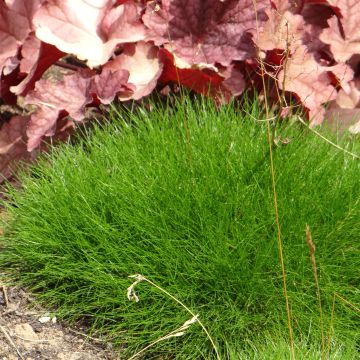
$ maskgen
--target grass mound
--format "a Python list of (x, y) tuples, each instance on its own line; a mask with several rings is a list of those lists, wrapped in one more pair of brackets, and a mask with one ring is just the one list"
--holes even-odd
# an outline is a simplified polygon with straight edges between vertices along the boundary
[[(261, 116), (256, 104), (247, 105), (247, 115), (228, 105), (217, 112), (211, 102), (182, 100), (172, 108), (157, 106), (150, 112), (141, 111), (122, 122), (120, 114), (113, 113), (113, 123), (95, 129), (92, 134), (76, 146), (58, 148), (22, 179), (22, 191), (12, 190), (6, 207), (10, 217), (2, 242), (1, 269), (13, 269), (18, 280), (39, 294), (39, 299), (70, 321), (85, 319), (95, 332), (103, 334), (131, 354), (182, 325), (190, 316), (181, 306), (156, 288), (143, 281), (135, 289), (141, 301), (136, 303), (127, 300), (127, 289), (132, 282), (128, 275), (142, 274), (169, 292), (200, 316), (224, 359), (252, 358), (269, 359), (289, 355), (285, 306), (277, 243), (274, 204), (269, 163), (266, 124), (253, 120)], [(296, 125), (277, 128), (277, 135), (288, 144), (274, 147), (274, 158), (287, 281), (296, 349), (305, 358), (318, 358), (321, 351), (321, 333), (316, 289), (305, 234), (306, 223), (310, 226), (316, 249), (316, 257), (323, 311), (323, 331), (327, 337), (334, 291), (359, 307), (360, 211), (359, 161), (329, 145), (304, 128)], [(333, 358), (352, 358), (357, 355), (359, 318), (355, 311), (337, 298), (333, 313), (330, 352)], [(151, 351), (181, 359), (207, 359), (215, 354), (199, 324), (193, 324), (185, 335), (160, 342)], [(346, 140), (342, 146), (358, 153), (359, 146)]]

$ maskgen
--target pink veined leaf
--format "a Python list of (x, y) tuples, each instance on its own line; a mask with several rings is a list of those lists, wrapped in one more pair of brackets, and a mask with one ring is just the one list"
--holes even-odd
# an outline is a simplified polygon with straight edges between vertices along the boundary
[(257, 37), (255, 34), (255, 42), (261, 50), (287, 50), (290, 54), (295, 51), (298, 46), (306, 45), (309, 52), (313, 53), (319, 58), (318, 51), (324, 51), (327, 45), (318, 39), (320, 34), (327, 25), (326, 19), (333, 14), (331, 8), (317, 4), (305, 4), (300, 13), (294, 13), (288, 10), (282, 11), (276, 9), (267, 10), (268, 19)]
[(146, 11), (142, 18), (148, 29), (147, 40), (153, 40), (156, 45), (170, 44), (167, 49), (191, 65), (201, 63), (210, 64), (219, 63), (225, 66), (229, 65), (233, 60), (243, 60), (255, 55), (255, 49), (252, 39), (253, 35), (266, 19), (265, 9), (270, 8), (270, 1), (266, 0), (226, 0), (222, 1), (216, 0), (162, 0), (161, 5), (157, 2), (148, 3)]
[[(103, 50), (104, 41), (99, 34), (99, 26), (106, 12), (110, 7), (110, 2), (106, 0), (99, 1), (97, 5), (91, 5), (85, 1), (77, 0), (72, 1), (68, 0), (50, 0), (39, 9), (33, 20), (36, 31), (36, 36), (41, 40), (55, 46), (63, 52), (75, 54), (79, 59), (88, 60), (90, 64), (94, 63), (96, 64), (101, 63), (104, 57)], [(109, 56), (106, 56), (105, 62)]]
[(37, 105), (38, 109), (32, 114), (27, 130), (28, 141), (27, 146), (29, 152), (38, 147), (43, 136), (52, 136), (55, 132), (57, 119), (69, 115), (76, 120), (81, 120), (84, 114), (85, 106), (93, 101), (92, 96), (88, 93), (89, 79), (82, 78), (77, 74), (73, 75), (65, 76), (62, 82), (53, 83), (49, 80), (41, 80), (37, 82), (35, 89), (29, 92), (25, 99), (25, 104), (30, 104)]
[(35, 89), (29, 92), (25, 99), (25, 103), (35, 105), (39, 108), (32, 114), (27, 130), (28, 142), (28, 150), (31, 151), (39, 145), (43, 136), (54, 136), (58, 120), (68, 115), (75, 121), (80, 121), (84, 119), (86, 107), (94, 103), (102, 102), (106, 104), (110, 103), (116, 95), (122, 92), (128, 94), (132, 89), (132, 85), (127, 83), (128, 73), (126, 70), (111, 71), (112, 70), (104, 70), (99, 76), (91, 71), (87, 71), (85, 75), (80, 72), (70, 75), (64, 76), (63, 80), (55, 83), (49, 80), (41, 80), (37, 82)]
[(89, 91), (93, 96), (93, 98), (97, 99), (103, 104), (110, 104), (114, 99), (117, 95), (121, 98), (122, 96), (126, 98), (131, 98), (135, 86), (128, 82), (129, 76), (129, 72), (125, 69), (114, 69), (103, 68), (101, 75), (96, 75), (91, 79), (91, 83)]
[(326, 57), (332, 58), (329, 47), (328, 45), (321, 41), (319, 37), (323, 30), (323, 29), (328, 27), (328, 19), (335, 14), (334, 13), (333, 9), (327, 5), (325, 0), (317, 1), (312, 0), (304, 2), (300, 14), (303, 17), (305, 24), (304, 34), (302, 38), (302, 42), (307, 46), (309, 52), (313, 53), (318, 61), (319, 57), (323, 57), (326, 53)]
[(88, 67), (94, 67), (106, 63), (114, 51), (117, 44), (140, 40), (144, 38), (143, 26), (140, 21), (140, 11), (141, 7), (132, 1), (127, 2), (112, 9), (112, 0), (85, 1), (87, 0), (48, 0), (35, 14), (33, 22), (36, 29), (36, 35), (40, 40), (53, 45), (63, 52), (73, 54), (82, 60), (87, 60)]
[(337, 93), (331, 82), (328, 72), (331, 68), (324, 67), (315, 60), (313, 54), (308, 53), (306, 46), (298, 47), (291, 58), (284, 64), (284, 69), (279, 72), (278, 79), (278, 85), (280, 89), (294, 93), (300, 99), (302, 103), (308, 110), (312, 126), (319, 124), (323, 121), (324, 111), (322, 104), (326, 103), (336, 98)]
[(25, 73), (26, 77), (17, 85), (10, 88), (11, 91), (15, 94), (24, 96), (29, 90), (33, 89), (36, 81), (41, 78), (42, 74), (59, 59), (65, 55), (65, 54), (52, 45), (48, 44), (42, 42), (33, 35), (30, 35), (24, 43), (21, 50), (22, 58), (20, 64), (20, 73)]
[(34, 34), (30, 34), (25, 41), (22, 46), (21, 51), (20, 72), (26, 74), (30, 73), (34, 65), (34, 62), (36, 62), (39, 56), (41, 44), (41, 41), (37, 38), (36, 38)]
[[(41, 108), (31, 116), (28, 126), (26, 130), (26, 134), (28, 139), (26, 145), (29, 152), (33, 151), (40, 146), (41, 140), (45, 137), (50, 137), (54, 138), (55, 134), (57, 137), (57, 139), (62, 138), (61, 133), (64, 133), (63, 139), (68, 138), (69, 130), (74, 128), (74, 122), (70, 119), (65, 117), (67, 115), (66, 111), (59, 111), (55, 109), (49, 109)], [(41, 148), (43, 151), (44, 147)]]
[(341, 88), (338, 94), (337, 93), (336, 103), (340, 108), (347, 109), (355, 109), (356, 107), (360, 107), (360, 78), (357, 79), (349, 83), (349, 91), (347, 91), (347, 92), (342, 89)]
[(25, 99), (26, 104), (31, 104), (46, 108), (46, 109), (59, 111), (66, 110), (67, 113), (76, 120), (81, 119), (85, 105), (93, 101), (92, 97), (89, 93), (88, 90), (90, 79), (82, 77), (77, 73), (63, 77), (65, 78), (61, 81), (56, 82), (49, 80), (39, 80), (36, 85), (35, 89), (28, 93)]
[(320, 36), (320, 40), (329, 45), (334, 57), (337, 62), (345, 62), (351, 58), (354, 54), (360, 54), (360, 2), (357, 0), (328, 0), (328, 3), (334, 8), (340, 11), (341, 15), (341, 18), (336, 16), (331, 17), (328, 21), (329, 28), (324, 29)]
[(5, 1), (9, 8), (10, 8), (18, 13), (23, 16), (27, 18), (28, 22), (31, 26), (32, 20), (35, 13), (46, 0), (5, 0)]
[(307, 47), (309, 52), (314, 54), (314, 56), (319, 60), (322, 56), (323, 58), (322, 54), (326, 54), (330, 55), (327, 57), (332, 57), (328, 49), (328, 45), (322, 42), (319, 38), (320, 35), (323, 30), (323, 28), (317, 25), (311, 24), (306, 24), (304, 34), (302, 39), (303, 45), (304, 43)]
[[(27, 128), (27, 135), (28, 139), (27, 144), (27, 150), (32, 151), (40, 145), (41, 139), (45, 136), (53, 136), (55, 133), (56, 125), (60, 112), (56, 109), (40, 109), (31, 115), (31, 119)], [(61, 114), (64, 116), (66, 114)]]
[(0, 130), (0, 156), (8, 153), (10, 149), (14, 146), (20, 141), (24, 139), (25, 132), (27, 121), (29, 120), (28, 117), (24, 117), (15, 115), (7, 122), (3, 124)]
[(103, 68), (115, 70), (120, 69), (126, 69), (129, 73), (129, 83), (135, 85), (135, 90), (131, 95), (127, 97), (123, 94), (120, 96), (121, 100), (133, 99), (137, 100), (144, 96), (148, 95), (155, 87), (163, 69), (163, 64), (159, 61), (158, 54), (158, 48), (151, 44), (142, 41), (135, 44), (126, 44), (122, 53), (113, 60), (105, 64)]
[(118, 6), (111, 9), (104, 17), (101, 24), (101, 31), (105, 36), (107, 40), (107, 47), (114, 47), (118, 44), (128, 43), (143, 40), (145, 37), (146, 29), (141, 20), (141, 13), (143, 8), (140, 4), (131, 0), (127, 0)]
[(326, 68), (335, 79), (335, 82), (332, 84), (336, 86), (336, 87), (340, 86), (345, 92), (349, 92), (351, 90), (350, 83), (353, 79), (354, 75), (354, 72), (350, 66), (345, 63), (339, 63), (332, 66), (327, 66)]
[(34, 157), (34, 154), (27, 151), (26, 142), (26, 127), (30, 117), (16, 115), (11, 118), (9, 122), (4, 123), (0, 129), (0, 183), (12, 175), (17, 161), (21, 159), (29, 161)]
[(31, 25), (26, 16), (18, 12), (15, 6), (15, 2), (8, 4), (13, 6), (14, 8), (7, 6), (2, 0), (0, 3), (0, 78), (4, 69), (7, 74), (14, 70), (13, 61), (9, 62), (9, 58), (16, 56), (19, 48), (31, 30)]
[(294, 14), (289, 11), (282, 13), (276, 10), (272, 9), (267, 11), (268, 19), (263, 28), (254, 41), (255, 41), (258, 47), (263, 50), (274, 50), (272, 49), (287, 50), (290, 52), (294, 52), (296, 48), (302, 45), (302, 39), (304, 35), (305, 27), (303, 16)]
[(234, 65), (230, 65), (220, 72), (220, 75), (224, 76), (224, 80), (221, 84), (219, 90), (224, 97), (224, 101), (229, 101), (234, 97), (238, 96), (243, 93), (245, 89), (246, 83), (242, 72)]

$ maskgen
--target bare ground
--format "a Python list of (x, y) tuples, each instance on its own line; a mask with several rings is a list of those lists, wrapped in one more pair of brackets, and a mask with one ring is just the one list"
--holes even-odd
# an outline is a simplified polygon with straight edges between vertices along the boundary
[(113, 360), (121, 358), (113, 350), (110, 344), (105, 343), (100, 339), (96, 339), (86, 335), (83, 329), (79, 328), (73, 329), (66, 326), (56, 321), (56, 318), (50, 316), (41, 308), (30, 308), (33, 300), (24, 290), (14, 287), (8, 287), (0, 282), (0, 360)]

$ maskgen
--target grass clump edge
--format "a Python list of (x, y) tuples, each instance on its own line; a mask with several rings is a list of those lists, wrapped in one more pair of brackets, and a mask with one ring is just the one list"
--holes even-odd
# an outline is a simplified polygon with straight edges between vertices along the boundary
[[(263, 349), (263, 333), (270, 345), (286, 331), (286, 321), (277, 248), (265, 123), (255, 121), (263, 116), (257, 104), (247, 104), (246, 113), (238, 110), (233, 104), (219, 109), (205, 98), (195, 103), (187, 99), (172, 107), (153, 105), (153, 110), (127, 114), (126, 121), (116, 109), (112, 114), (112, 123), (100, 126), (78, 144), (57, 149), (22, 179), (22, 190), (10, 190), (10, 201), (6, 204), (10, 219), (6, 226), (0, 265), (4, 269), (15, 269), (18, 280), (38, 294), (39, 299), (70, 321), (86, 320), (93, 330), (104, 335), (120, 346), (127, 345), (127, 353), (137, 352), (189, 320), (186, 311), (152, 286), (142, 285), (140, 303), (128, 302), (125, 290), (131, 285), (130, 274), (142, 274), (161, 286), (200, 316), (223, 358), (247, 355), (257, 346)], [(359, 191), (356, 179), (360, 164), (297, 124), (277, 126), (277, 135), (288, 140), (274, 150), (280, 221), (282, 230), (289, 297), (296, 341), (313, 349), (317, 357), (320, 335), (318, 301), (306, 244), (305, 227), (309, 223), (316, 246), (324, 325), (330, 322), (332, 298), (335, 291), (358, 305), (359, 214)], [(175, 337), (152, 348), (156, 353), (175, 354), (181, 358), (208, 358), (215, 351), (198, 326), (191, 326), (184, 337)], [(357, 352), (357, 317), (346, 307), (338, 307), (333, 322), (332, 342), (353, 355)], [(344, 141), (343, 146), (355, 153), (359, 148), (356, 142)]]

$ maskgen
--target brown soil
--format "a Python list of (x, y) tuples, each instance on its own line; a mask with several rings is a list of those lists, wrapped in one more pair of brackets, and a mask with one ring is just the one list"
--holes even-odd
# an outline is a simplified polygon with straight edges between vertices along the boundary
[(29, 308), (34, 301), (24, 290), (14, 287), (8, 287), (0, 282), (0, 360), (111, 360), (120, 359), (119, 355), (114, 352), (110, 344), (104, 342), (100, 339), (96, 339), (86, 335), (83, 329), (79, 328), (69, 328), (58, 322), (41, 308)]

